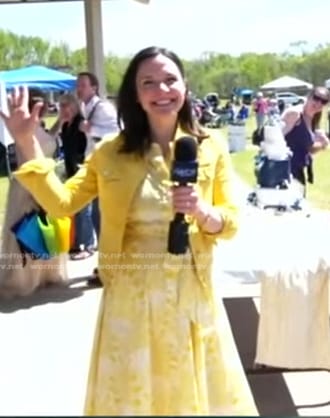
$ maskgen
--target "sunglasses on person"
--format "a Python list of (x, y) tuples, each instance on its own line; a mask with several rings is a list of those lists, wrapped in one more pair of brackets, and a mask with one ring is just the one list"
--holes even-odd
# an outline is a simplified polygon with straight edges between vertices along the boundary
[(313, 94), (312, 99), (317, 102), (319, 102), (323, 105), (326, 105), (328, 102), (328, 100), (319, 96), (315, 94)]

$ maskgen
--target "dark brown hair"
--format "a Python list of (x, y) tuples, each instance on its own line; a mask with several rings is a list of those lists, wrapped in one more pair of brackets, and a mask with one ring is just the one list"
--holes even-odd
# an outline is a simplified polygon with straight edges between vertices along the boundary
[[(330, 96), (329, 90), (325, 87), (321, 86), (315, 86), (311, 91), (308, 96), (310, 99), (314, 96), (316, 96), (325, 101), (329, 102)], [(321, 111), (316, 113), (313, 117), (311, 123), (311, 127), (313, 132), (317, 129), (319, 129), (322, 116), (322, 109)]]
[(95, 74), (92, 73), (87, 71), (83, 71), (83, 72), (78, 73), (77, 78), (83, 77), (87, 77), (89, 79), (90, 85), (96, 89), (96, 94), (99, 95), (99, 83), (98, 79)]
[[(162, 55), (173, 61), (177, 66), (183, 78), (185, 78), (185, 74), (182, 62), (175, 53), (163, 48), (153, 46), (144, 49), (137, 53), (130, 62), (122, 80), (118, 95), (117, 105), (118, 113), (118, 125), (123, 127), (123, 138), (124, 142), (121, 151), (128, 153), (132, 153), (136, 152), (142, 155), (150, 148), (151, 144), (149, 125), (146, 113), (137, 100), (136, 77), (140, 64), (145, 60), (156, 57), (158, 55)], [(197, 138), (199, 142), (210, 135), (202, 130), (198, 123), (194, 118), (191, 103), (187, 93), (183, 105), (178, 114), (178, 123), (185, 132)]]
[(313, 117), (311, 121), (311, 126), (312, 132), (316, 132), (314, 131), (320, 128), (320, 124), (322, 116), (322, 111), (318, 112), (313, 116)]

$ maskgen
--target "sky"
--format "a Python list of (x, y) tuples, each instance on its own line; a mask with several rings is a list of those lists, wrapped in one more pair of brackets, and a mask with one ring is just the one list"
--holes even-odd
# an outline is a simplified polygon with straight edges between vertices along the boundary
[[(309, 50), (320, 44), (330, 43), (330, 31), (329, 26), (330, 0), (154, 0), (150, 0), (150, 5), (144, 5), (132, 0), (102, 0), (104, 48), (105, 53), (110, 52), (121, 56), (133, 54), (142, 48), (152, 45), (164, 46), (173, 50), (183, 58), (190, 59), (201, 57), (204, 52), (216, 52), (237, 55), (244, 52), (299, 52), (299, 48), (291, 46), (298, 41), (306, 41), (305, 50)], [(0, 29), (8, 30), (16, 34), (41, 37), (55, 45), (64, 40), (72, 50), (86, 46), (84, 19), (84, 7), (82, 1), (34, 4), (0, 5)]]

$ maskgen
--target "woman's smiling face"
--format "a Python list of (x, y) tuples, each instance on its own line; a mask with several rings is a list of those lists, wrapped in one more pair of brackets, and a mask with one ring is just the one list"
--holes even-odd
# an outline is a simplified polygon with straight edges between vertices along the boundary
[(143, 62), (139, 66), (136, 78), (136, 83), (137, 99), (141, 106), (147, 114), (149, 119), (170, 117), (177, 116), (184, 102), (186, 95), (186, 87), (185, 82), (181, 73), (174, 61), (160, 54), (152, 58), (147, 59)]

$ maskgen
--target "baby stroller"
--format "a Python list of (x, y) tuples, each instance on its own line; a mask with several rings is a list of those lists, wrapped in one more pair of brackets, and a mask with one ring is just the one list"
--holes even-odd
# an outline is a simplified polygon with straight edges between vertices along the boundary
[(254, 190), (248, 197), (248, 202), (262, 209), (274, 209), (278, 211), (284, 211), (301, 210), (304, 193), (303, 189), (297, 182), (292, 179), (291, 170), (291, 151), (287, 146), (285, 141), (279, 124), (264, 126), (263, 131), (264, 136), (263, 140), (260, 144), (260, 150), (258, 154), (255, 158), (255, 173), (257, 185)]

